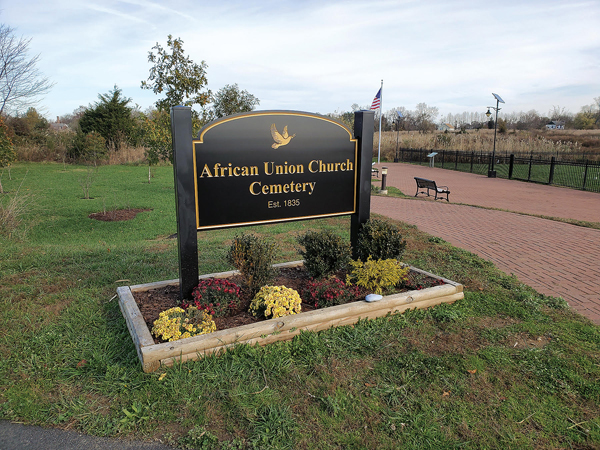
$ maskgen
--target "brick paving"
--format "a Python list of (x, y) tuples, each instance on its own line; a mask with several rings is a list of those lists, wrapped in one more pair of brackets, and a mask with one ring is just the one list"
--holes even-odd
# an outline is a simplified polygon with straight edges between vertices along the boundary
[[(380, 164), (388, 167), (387, 185), (399, 188), (404, 194), (413, 195), (416, 191), (415, 176), (433, 179), (439, 184), (449, 186), (451, 192), (449, 205), (445, 200), (391, 198), (376, 196), (371, 197), (371, 211), (415, 225), (420, 229), (489, 260), (506, 273), (514, 273), (518, 279), (544, 294), (563, 297), (574, 309), (600, 325), (600, 230), (581, 227), (557, 221), (525, 215), (532, 214), (600, 223), (600, 194), (523, 182), (500, 179), (490, 179), (484, 176), (399, 163)], [(513, 211), (501, 211), (454, 204), (458, 202)]]

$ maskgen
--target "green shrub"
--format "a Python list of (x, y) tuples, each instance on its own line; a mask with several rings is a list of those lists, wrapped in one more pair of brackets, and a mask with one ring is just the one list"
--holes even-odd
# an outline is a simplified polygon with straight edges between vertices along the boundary
[(406, 243), (402, 238), (399, 228), (387, 222), (376, 219), (369, 219), (359, 230), (356, 250), (358, 259), (365, 261), (370, 257), (375, 260), (383, 260), (393, 258), (400, 260), (405, 249)]
[(241, 274), (252, 295), (256, 294), (262, 286), (267, 285), (274, 278), (276, 271), (272, 266), (274, 262), (276, 254), (276, 248), (274, 243), (269, 243), (263, 238), (254, 235), (242, 233), (242, 235), (235, 237), (228, 252), (227, 257), (228, 262), (234, 266)]
[(359, 261), (352, 261), (350, 264), (353, 268), (351, 272), (347, 277), (347, 283), (363, 287), (370, 291), (379, 294), (400, 284), (406, 282), (410, 268), (393, 258), (382, 260), (374, 260), (369, 256), (366, 262)]
[(315, 278), (319, 278), (330, 275), (339, 270), (346, 268), (351, 258), (351, 248), (348, 242), (344, 241), (340, 236), (329, 230), (321, 231), (309, 231), (305, 234), (297, 238), (298, 243), (306, 248), (303, 252), (300, 248), (299, 252), (304, 260), (304, 266), (311, 277)]
[(301, 298), (296, 290), (282, 286), (263, 286), (253, 299), (250, 306), (250, 312), (256, 317), (275, 318), (300, 313), (301, 311)]

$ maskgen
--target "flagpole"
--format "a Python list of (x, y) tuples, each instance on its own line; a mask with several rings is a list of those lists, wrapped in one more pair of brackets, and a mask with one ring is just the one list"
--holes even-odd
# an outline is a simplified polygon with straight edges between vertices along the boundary
[(379, 123), (379, 137), (378, 142), (379, 140), (378, 149), (378, 165), (380, 162), (381, 140), (381, 136), (382, 116), (382, 108), (383, 88), (383, 80), (381, 80), (380, 97), (380, 101), (379, 110), (380, 114)]

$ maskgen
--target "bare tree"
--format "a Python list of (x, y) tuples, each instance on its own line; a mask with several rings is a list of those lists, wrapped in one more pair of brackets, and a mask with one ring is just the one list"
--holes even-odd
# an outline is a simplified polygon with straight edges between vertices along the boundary
[(423, 133), (429, 132), (435, 130), (435, 121), (438, 115), (439, 115), (439, 111), (437, 107), (430, 107), (424, 103), (418, 103), (414, 112), (415, 123), (418, 130)]
[(54, 85), (36, 68), (39, 58), (39, 54), (30, 58), (27, 55), (31, 39), (16, 38), (13, 29), (4, 24), (0, 24), (0, 113), (10, 110), (19, 111), (34, 105), (39, 101), (39, 97), (47, 93)]

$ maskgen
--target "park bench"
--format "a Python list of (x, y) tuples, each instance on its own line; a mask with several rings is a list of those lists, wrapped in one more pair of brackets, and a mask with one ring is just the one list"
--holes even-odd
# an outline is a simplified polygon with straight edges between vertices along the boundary
[[(417, 184), (417, 191), (415, 197), (420, 193), (427, 194), (427, 196), (430, 196), (429, 190), (433, 190), (435, 193), (435, 200), (437, 200), (439, 194), (442, 200), (445, 193), (446, 199), (449, 203), (449, 199), (448, 197), (450, 192), (448, 186), (437, 186), (435, 181), (423, 178), (418, 177), (414, 177)], [(428, 191), (424, 191), (425, 188)], [(422, 191), (418, 190), (422, 189)]]
[(379, 169), (375, 167), (374, 166), (375, 162), (373, 162), (372, 165), (372, 171), (371, 169), (372, 175), (375, 174), (378, 179), (379, 175)]

